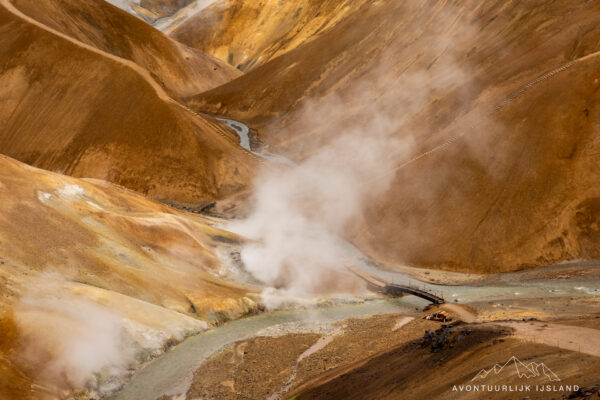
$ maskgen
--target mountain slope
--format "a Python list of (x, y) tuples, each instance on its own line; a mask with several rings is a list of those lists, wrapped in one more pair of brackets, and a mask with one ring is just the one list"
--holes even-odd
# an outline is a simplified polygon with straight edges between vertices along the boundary
[[(598, 35), (593, 29), (597, 21), (596, 4), (590, 1), (545, 2), (534, 8), (518, 2), (457, 4), (439, 0), (427, 6), (414, 1), (402, 3), (382, 0), (373, 4), (366, 4), (313, 40), (251, 71), (245, 76), (194, 98), (189, 102), (200, 109), (207, 109), (244, 120), (259, 130), (262, 138), (281, 151), (314, 133), (294, 129), (302, 107), (308, 102), (317, 104), (332, 94), (341, 98), (345, 106), (354, 107), (373, 101), (385, 114), (393, 105), (392, 100), (399, 101), (396, 107), (398, 114), (408, 114), (405, 95), (387, 93), (405, 86), (412, 90), (420, 90), (429, 96), (433, 87), (438, 101), (434, 104), (417, 104), (429, 108), (422, 114), (435, 115), (445, 123), (463, 116), (465, 109), (474, 107), (490, 109), (527, 83), (569, 61), (593, 52), (597, 47)], [(440, 122), (422, 118), (420, 122), (433, 125), (422, 130), (431, 134), (445, 127)], [(460, 81), (446, 82), (445, 77), (460, 76)], [(372, 86), (370, 93), (362, 86)], [(408, 81), (419, 81), (411, 87)]]
[(258, 3), (242, 0), (220, 0), (193, 16), (169, 28), (170, 35), (179, 41), (204, 52), (215, 56), (242, 70), (247, 71), (295, 48), (301, 44), (312, 39), (336, 24), (347, 16), (357, 11), (366, 2), (345, 0), (265, 2)]
[[(397, 2), (383, 1), (367, 4), (314, 39), (252, 70), (234, 81), (189, 100), (191, 107), (229, 116), (250, 124), (271, 150), (301, 161), (349, 130), (384, 130), (393, 137), (413, 143), (408, 153), (391, 154), (400, 170), (381, 171), (381, 179), (392, 178), (391, 189), (384, 195), (371, 200), (353, 235), (355, 242), (375, 258), (391, 266), (400, 263), (467, 271), (496, 272), (536, 266), (577, 258), (596, 258), (599, 238), (596, 227), (599, 174), (591, 166), (597, 157), (597, 125), (595, 57), (585, 58), (600, 49), (600, 35), (594, 27), (600, 22), (600, 6), (595, 2), (574, 1), (529, 3), (517, 2)], [(409, 164), (405, 162), (440, 146), (440, 150)]]
[(12, 0), (13, 4), (22, 12), (47, 26), (84, 43), (110, 54), (133, 61), (150, 72), (152, 76), (168, 93), (177, 98), (199, 93), (218, 86), (241, 75), (240, 71), (217, 59), (175, 42), (145, 23), (106, 3), (92, 0), (54, 0), (41, 2), (29, 0)]
[(0, 156), (0, 189), (5, 211), (0, 218), (0, 251), (3, 263), (2, 274), (15, 284), (29, 276), (51, 272), (64, 279), (94, 286), (135, 298), (188, 315), (205, 318), (222, 308), (236, 310), (236, 301), (249, 290), (219, 281), (211, 274), (220, 263), (215, 252), (219, 238), (233, 237), (228, 233), (214, 227), (215, 221), (199, 216), (178, 211), (120, 187), (102, 181), (78, 179), (33, 168), (4, 156)]
[[(368, 228), (357, 235), (359, 242), (373, 254), (380, 257), (385, 254), (388, 262), (402, 259), (416, 264), (468, 271), (496, 272), (551, 264), (566, 260), (599, 258), (600, 232), (598, 228), (600, 217), (600, 172), (594, 166), (599, 155), (600, 143), (596, 134), (599, 128), (598, 90), (600, 53), (582, 61), (547, 81), (536, 86), (450, 145), (396, 172), (395, 183), (386, 200), (380, 201), (367, 213)], [(391, 214), (403, 223), (400, 229), (386, 222)]]
[(215, 277), (220, 263), (215, 250), (225, 240), (236, 240), (232, 235), (214, 227), (215, 220), (180, 212), (125, 189), (102, 181), (78, 179), (34, 168), (0, 155), (0, 200), (3, 206), (0, 222), (0, 325), (0, 397), (4, 399), (45, 399), (66, 397), (66, 391), (83, 389), (91, 379), (95, 384), (90, 387), (98, 392), (114, 390), (129, 368), (162, 352), (185, 336), (207, 329), (207, 322), (222, 322), (223, 317), (237, 317), (256, 308), (249, 288), (225, 282)]
[(156, 198), (197, 204), (227, 195), (245, 186), (252, 173), (254, 158), (237, 146), (237, 139), (215, 120), (194, 114), (172, 100), (145, 69), (130, 61), (108, 54), (51, 29), (24, 15), (3, 0), (0, 7), (0, 54), (4, 61), (0, 68), (0, 152), (35, 166), (76, 176), (99, 178), (114, 182)]

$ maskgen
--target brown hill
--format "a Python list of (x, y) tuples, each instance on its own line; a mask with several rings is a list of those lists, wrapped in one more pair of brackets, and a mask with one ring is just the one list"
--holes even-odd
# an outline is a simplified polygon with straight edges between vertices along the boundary
[[(247, 185), (255, 162), (252, 156), (239, 148), (236, 137), (217, 122), (207, 117), (196, 115), (171, 99), (158, 83), (153, 80), (147, 70), (132, 62), (104, 52), (45, 26), (17, 10), (8, 1), (2, 0), (0, 10), (0, 56), (4, 60), (0, 68), (0, 152), (35, 166), (76, 176), (109, 180), (153, 197), (197, 204), (227, 195)], [(122, 14), (130, 19), (136, 18)]]
[(353, 238), (369, 253), (386, 264), (406, 263), (459, 270), (503, 271), (557, 262), (568, 259), (598, 257), (598, 186), (600, 175), (592, 166), (597, 154), (598, 139), (593, 134), (597, 125), (595, 56), (585, 57), (599, 50), (600, 37), (596, 28), (600, 18), (599, 4), (591, 1), (541, 2), (535, 5), (523, 2), (397, 2), (384, 0), (367, 4), (315, 38), (253, 70), (242, 77), (192, 99), (189, 103), (195, 108), (223, 114), (249, 123), (273, 150), (301, 160), (349, 129), (362, 129), (365, 133), (382, 125), (396, 137), (414, 142), (410, 156), (397, 155), (397, 166), (440, 145), (439, 150), (395, 171), (380, 171), (393, 177), (392, 188), (383, 196), (373, 200)]
[(336, 24), (350, 14), (354, 13), (367, 2), (346, 0), (266, 2), (259, 3), (242, 0), (219, 0), (201, 12), (169, 28), (171, 36), (183, 43), (217, 57), (242, 70), (247, 71), (295, 48)]
[[(427, 339), (413, 342), (372, 358), (363, 360), (348, 368), (331, 369), (299, 390), (295, 399), (361, 399), (366, 398), (388, 399), (409, 398), (448, 399), (484, 399), (499, 400), (528, 397), (533, 400), (542, 400), (554, 397), (586, 398), (577, 396), (574, 389), (595, 385), (594, 378), (600, 364), (600, 358), (578, 352), (561, 350), (545, 345), (520, 340), (509, 335), (498, 326), (475, 326), (452, 334), (447, 342), (435, 349)], [(484, 367), (490, 369), (497, 364), (501, 365), (516, 354), (524, 362), (520, 370), (515, 369), (515, 364), (509, 365), (498, 374), (493, 373), (478, 381), (470, 381)], [(540, 364), (535, 371), (540, 373), (539, 377), (522, 374), (529, 363)], [(528, 393), (508, 394), (509, 388), (520, 388), (522, 384), (530, 387)], [(560, 382), (551, 382), (545, 373), (559, 371)], [(553, 390), (553, 395), (548, 393), (546, 384)], [(442, 335), (439, 330), (435, 334)], [(485, 390), (488, 386), (493, 390)]]
[(22, 0), (13, 0), (12, 3), (22, 12), (49, 27), (82, 42), (110, 54), (133, 61), (150, 72), (153, 78), (171, 95), (176, 97), (187, 96), (205, 91), (221, 85), (241, 75), (240, 71), (213, 57), (187, 47), (169, 38), (150, 26), (119, 9), (102, 2), (91, 0), (50, 0), (46, 1)]
[(0, 188), (4, 210), (0, 220), (0, 252), (3, 264), (2, 274), (17, 280), (49, 270), (69, 280), (119, 293), (186, 314), (204, 318), (211, 312), (236, 307), (235, 300), (247, 293), (246, 289), (218, 281), (210, 273), (220, 264), (214, 250), (220, 238), (235, 238), (230, 234), (214, 227), (215, 221), (204, 217), (182, 212), (147, 199), (136, 193), (102, 181), (77, 179), (33, 168), (4, 156), (0, 156)]
[[(598, 158), (600, 142), (594, 132), (598, 129), (598, 69), (600, 65), (600, 54), (582, 59), (568, 69), (555, 75), (550, 82), (540, 84), (506, 106), (491, 118), (469, 130), (453, 144), (431, 154), (396, 172), (395, 183), (387, 198), (369, 209), (362, 232), (357, 234), (358, 241), (370, 252), (389, 262), (402, 259), (418, 264), (458, 270), (492, 272), (545, 265), (573, 259), (598, 259), (600, 255), (600, 192), (598, 188), (600, 173), (594, 166)], [(403, 225), (400, 229), (385, 222), (390, 215), (395, 215)]]
[[(183, 335), (196, 332), (207, 325), (201, 320), (221, 322), (225, 316), (235, 317), (250, 311), (256, 306), (249, 297), (250, 289), (225, 282), (215, 277), (216, 267), (220, 265), (215, 249), (223, 240), (236, 238), (216, 227), (211, 219), (180, 212), (125, 189), (102, 181), (77, 179), (33, 168), (0, 155), (0, 200), (3, 206), (0, 222), (0, 324), (3, 333), (0, 342), (0, 397), (6, 399), (66, 397), (63, 391), (71, 387), (54, 374), (47, 376), (39, 373), (51, 367), (69, 368), (80, 366), (85, 370), (98, 357), (93, 348), (108, 352), (121, 350), (106, 342), (107, 329), (115, 322), (118, 335), (122, 328), (145, 351), (157, 352), (171, 340), (181, 340)], [(62, 354), (60, 350), (71, 344), (86, 346), (86, 330), (89, 325), (92, 343), (83, 360), (75, 358), (74, 353)], [(94, 334), (100, 335), (97, 342), (92, 340)]]

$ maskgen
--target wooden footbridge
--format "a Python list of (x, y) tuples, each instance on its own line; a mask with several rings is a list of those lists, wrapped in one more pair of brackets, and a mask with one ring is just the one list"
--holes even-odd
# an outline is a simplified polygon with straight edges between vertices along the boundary
[(401, 297), (405, 295), (413, 295), (426, 300), (434, 304), (444, 304), (445, 300), (441, 297), (419, 288), (411, 286), (407, 286), (386, 282), (363, 272), (353, 267), (348, 267), (349, 270), (359, 277), (367, 282), (369, 290), (393, 297)]
[(409, 286), (405, 286), (394, 284), (388, 284), (381, 289), (380, 292), (386, 295), (394, 297), (399, 297), (408, 294), (416, 296), (424, 299), (434, 304), (441, 304), (446, 303), (444, 299), (429, 292), (413, 287)]

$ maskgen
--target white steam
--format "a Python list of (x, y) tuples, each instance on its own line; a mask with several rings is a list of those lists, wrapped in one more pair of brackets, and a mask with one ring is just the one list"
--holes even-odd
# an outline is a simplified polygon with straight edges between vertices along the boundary
[[(411, 141), (393, 137), (389, 118), (376, 114), (370, 116), (366, 129), (362, 127), (348, 128), (294, 168), (276, 169), (266, 168), (257, 176), (251, 215), (246, 220), (234, 222), (229, 228), (251, 240), (242, 249), (241, 255), (247, 269), (258, 279), (269, 286), (285, 289), (292, 294), (297, 295), (355, 289), (357, 284), (347, 273), (348, 256), (341, 240), (348, 225), (360, 212), (366, 200), (379, 195), (389, 187), (390, 179), (371, 179), (378, 173), (392, 168), (399, 154), (405, 154), (411, 148)], [(306, 111), (316, 121), (325, 117), (342, 119), (343, 105), (338, 99), (330, 99), (319, 104), (317, 113), (314, 107), (307, 106)]]
[(20, 346), (17, 350), (15, 361), (29, 372), (39, 385), (49, 385), (65, 390), (78, 392), (84, 390), (99, 396), (111, 393), (118, 389), (133, 370), (146, 361), (161, 354), (167, 344), (183, 340), (186, 336), (207, 329), (207, 324), (154, 305), (92, 287), (68, 283), (53, 275), (45, 274), (28, 282), (27, 288), (13, 308), (15, 325), (19, 333)]
[[(295, 295), (347, 290), (350, 282), (343, 278), (346, 266), (352, 263), (341, 238), (347, 238), (369, 203), (385, 196), (396, 175), (396, 169), (416, 154), (429, 149), (429, 145), (416, 145), (432, 138), (432, 133), (422, 127), (425, 116), (421, 114), (439, 95), (461, 84), (467, 74), (449, 57), (449, 61), (437, 63), (426, 70), (411, 71), (393, 79), (390, 75), (397, 67), (397, 59), (369, 72), (368, 77), (352, 82), (349, 88), (339, 93), (308, 102), (285, 123), (287, 131), (280, 135), (278, 146), (291, 153), (306, 157), (296, 168), (278, 169), (266, 168), (258, 174), (250, 215), (244, 220), (233, 223), (230, 229), (250, 239), (241, 252), (243, 262), (252, 274), (268, 286), (285, 289)], [(447, 45), (447, 41), (437, 38), (431, 42)]]
[(58, 292), (54, 293), (44, 292), (27, 294), (15, 308), (15, 321), (26, 345), (22, 351), (21, 357), (30, 365), (39, 365), (38, 379), (72, 388), (79, 389), (86, 387), (95, 374), (101, 374), (105, 376), (116, 376), (122, 374), (134, 359), (133, 351), (124, 344), (124, 332), (121, 319), (118, 315), (81, 296)]

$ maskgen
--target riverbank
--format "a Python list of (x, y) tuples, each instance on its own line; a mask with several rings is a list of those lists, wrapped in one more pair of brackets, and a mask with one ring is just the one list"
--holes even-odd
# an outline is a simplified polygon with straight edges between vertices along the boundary
[[(285, 323), (258, 331), (254, 336), (233, 342), (206, 359), (196, 370), (188, 391), (174, 396), (164, 396), (163, 400), (186, 399), (286, 399), (295, 397), (308, 399), (369, 398), (418, 398), (418, 393), (426, 393), (433, 398), (477, 398), (475, 394), (453, 392), (453, 386), (465, 386), (480, 370), (506, 361), (511, 354), (526, 362), (543, 362), (564, 380), (564, 387), (587, 387), (594, 384), (594, 377), (600, 369), (600, 357), (570, 349), (564, 338), (566, 332), (576, 335), (580, 325), (592, 333), (598, 328), (596, 314), (590, 314), (594, 309), (600, 314), (600, 300), (594, 297), (571, 298), (570, 307), (544, 311), (539, 299), (522, 299), (519, 305), (513, 304), (509, 311), (493, 314), (496, 305), (483, 302), (470, 304), (468, 312), (477, 318), (468, 324), (456, 310), (457, 306), (449, 309), (453, 326), (423, 319), (435, 311), (399, 313), (353, 318), (330, 323), (305, 321), (301, 323)], [(516, 385), (523, 382), (512, 371), (506, 376), (490, 377), (490, 384)], [(525, 333), (540, 330), (542, 335), (539, 343)], [(507, 394), (501, 391), (489, 393), (492, 399), (505, 399)], [(547, 393), (537, 392), (530, 398), (546, 399)], [(533, 385), (544, 386), (543, 378), (528, 382)], [(556, 394), (570, 396), (574, 390), (565, 389)], [(553, 298), (554, 306), (568, 300)], [(532, 310), (533, 314), (523, 314), (522, 309)], [(535, 316), (540, 321), (528, 321)], [(513, 320), (508, 323), (500, 318)], [(562, 334), (554, 337), (555, 331)], [(558, 340), (558, 346), (551, 341)]]
[(232, 321), (205, 333), (189, 338), (171, 349), (162, 356), (150, 362), (137, 372), (121, 391), (110, 397), (111, 400), (142, 400), (155, 399), (163, 395), (177, 395), (185, 393), (192, 381), (194, 371), (207, 359), (224, 347), (240, 340), (250, 338), (267, 328), (305, 321), (326, 321), (330, 323), (353, 317), (362, 317), (383, 314), (414, 313), (428, 305), (425, 301), (412, 297), (405, 297), (400, 299), (368, 301), (360, 304), (311, 309), (280, 311), (270, 312)]
[[(393, 315), (397, 329), (403, 335), (409, 332), (423, 334), (426, 329), (421, 329), (421, 311), (429, 304), (411, 295), (393, 301), (379, 300), (315, 309), (310, 308), (271, 312), (229, 322), (209, 332), (190, 338), (142, 368), (124, 388), (109, 399), (114, 400), (147, 400), (165, 396), (179, 399), (187, 396), (215, 396), (220, 399), (232, 395), (240, 395), (236, 381), (253, 382), (254, 394), (247, 393), (243, 396), (285, 393), (291, 389), (297, 377), (304, 377), (300, 358), (321, 340), (328, 341), (314, 353), (325, 354), (323, 348), (333, 349), (338, 336), (362, 344), (368, 334), (349, 331), (340, 335), (331, 335), (343, 326), (335, 323), (351, 318), (362, 317), (360, 326), (377, 326), (375, 315)], [(380, 280), (395, 284), (416, 286), (423, 290), (443, 297), (447, 303), (469, 304), (479, 314), (476, 319), (490, 321), (529, 318), (551, 319), (556, 317), (557, 306), (566, 305), (560, 312), (563, 317), (573, 317), (573, 305), (578, 303), (582, 316), (595, 312), (600, 296), (600, 275), (596, 264), (578, 261), (539, 269), (505, 274), (479, 275), (420, 269), (400, 266), (393, 269), (382, 269), (351, 244), (341, 239), (339, 245), (346, 250), (346, 258), (340, 261)], [(252, 150), (248, 127), (241, 122), (221, 118), (222, 122), (229, 126), (240, 138), (240, 146), (261, 158), (270, 158)], [(247, 345), (263, 357), (253, 362), (259, 365), (268, 365), (274, 370), (260, 369), (248, 374), (239, 372), (239, 367), (253, 357), (244, 357)], [(387, 350), (400, 344), (392, 339), (397, 335), (387, 328), (372, 328), (376, 336), (371, 342), (386, 343)], [(350, 364), (366, 358), (368, 353), (358, 352), (346, 360)], [(330, 365), (326, 363), (321, 373), (333, 368), (343, 368), (340, 364)], [(243, 270), (243, 266), (232, 261), (231, 268)], [(398, 326), (406, 318), (415, 318), (415, 321)], [(286, 347), (283, 355), (276, 352), (284, 343)], [(339, 361), (341, 350), (331, 356)], [(276, 338), (275, 342), (267, 340), (261, 337)]]

